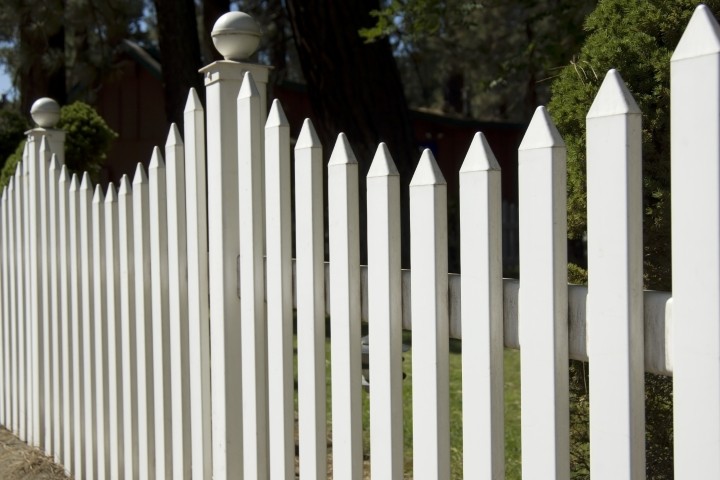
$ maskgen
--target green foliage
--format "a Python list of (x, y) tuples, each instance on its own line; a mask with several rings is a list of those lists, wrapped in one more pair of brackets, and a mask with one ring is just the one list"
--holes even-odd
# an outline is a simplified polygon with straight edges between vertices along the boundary
[[(89, 172), (93, 181), (97, 183), (100, 170), (103, 165), (112, 142), (118, 136), (105, 122), (92, 107), (82, 102), (76, 102), (61, 108), (60, 117), (57, 128), (66, 132), (65, 149), (65, 163), (70, 172), (81, 174), (85, 171)], [(17, 165), (22, 159), (22, 155), (25, 142), (23, 140), (12, 155), (8, 157), (0, 175), (0, 186), (7, 185), (10, 178), (15, 172)]]
[(0, 111), (0, 165), (3, 165), (6, 158), (14, 152), (19, 142), (25, 138), (25, 131), (29, 128), (26, 121), (20, 113), (11, 108), (2, 108)]
[[(574, 61), (564, 68), (552, 86), (552, 98), (548, 107), (568, 149), (568, 226), (570, 238), (580, 238), (586, 230), (585, 133), (585, 116), (608, 69), (615, 68), (621, 74), (643, 113), (643, 162), (645, 265), (646, 287), (656, 289), (670, 290), (670, 258), (669, 99), (669, 59), (696, 5), (696, 0), (635, 1), (603, 0), (587, 18), (585, 25), (588, 35), (580, 53)], [(715, 13), (720, 12), (720, 0), (706, 2)]]

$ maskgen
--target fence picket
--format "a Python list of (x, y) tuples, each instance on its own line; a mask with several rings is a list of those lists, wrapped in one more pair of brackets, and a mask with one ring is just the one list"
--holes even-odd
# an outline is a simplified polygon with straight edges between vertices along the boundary
[(58, 180), (58, 215), (59, 279), (60, 311), (59, 320), (61, 328), (60, 334), (61, 348), (61, 375), (63, 386), (62, 396), (63, 436), (63, 464), (70, 473), (74, 471), (75, 450), (74, 423), (74, 381), (72, 357), (73, 341), (73, 329), (71, 323), (72, 316), (71, 311), (73, 291), (70, 287), (71, 258), (70, 241), (69, 179), (67, 167), (61, 164)]
[(26, 141), (29, 146), (28, 161), (25, 165), (26, 171), (26, 201), (24, 206), (26, 214), (26, 309), (28, 324), (27, 346), (28, 364), (28, 444), (42, 448), (47, 447), (44, 438), (45, 428), (43, 402), (43, 347), (44, 337), (42, 317), (43, 303), (41, 272), (42, 264), (41, 216), (40, 181), (42, 166), (40, 147), (41, 140), (31, 133)]
[(503, 361), (502, 205), (500, 167), (483, 134), (476, 133), (459, 173), (460, 190), (461, 260), (462, 275), (461, 290), (461, 313), (463, 342), (473, 346), (462, 350), (463, 405), (473, 406), (463, 409), (463, 470), (465, 478), (505, 479), (504, 438)]
[(71, 298), (70, 312), (71, 316), (71, 346), (73, 385), (72, 403), (73, 401), (74, 457), (72, 474), (77, 478), (84, 478), (86, 455), (83, 420), (85, 415), (84, 402), (84, 371), (85, 365), (82, 361), (83, 346), (82, 341), (84, 335), (81, 312), (81, 269), (80, 258), (82, 254), (80, 250), (81, 235), (80, 226), (79, 186), (77, 174), (73, 174), (70, 181), (70, 185), (68, 194), (70, 263), (68, 268), (70, 272), (70, 286), (69, 290)]
[(8, 232), (9, 224), (8, 197), (9, 189), (7, 186), (2, 189), (2, 203), (1, 224), (2, 232), (0, 232), (2, 244), (2, 321), (2, 399), (3, 405), (1, 422), (7, 429), (11, 424), (11, 399), (12, 389), (10, 368), (11, 370), (10, 357), (11, 342), (10, 335), (10, 323), (12, 318), (10, 313), (9, 256), (9, 245)]
[(447, 185), (431, 152), (426, 149), (423, 153), (410, 183), (411, 269), (412, 287), (411, 306), (413, 322), (412, 339), (413, 350), (412, 361), (413, 383), (413, 466), (414, 478), (421, 480), (437, 480), (450, 478), (449, 407), (449, 354), (448, 343), (449, 333), (448, 310), (447, 209)]
[(368, 244), (368, 314), (372, 322), (369, 329), (369, 345), (372, 356), (369, 368), (369, 377), (372, 388), (370, 394), (370, 432), (371, 474), (373, 478), (395, 479), (403, 476), (404, 459), (403, 455), (402, 356), (401, 265), (400, 198), (400, 177), (386, 144), (380, 143), (367, 175), (367, 211), (372, 213), (368, 218), (367, 232)]
[(109, 451), (109, 392), (108, 375), (109, 361), (107, 321), (106, 280), (104, 197), (101, 185), (96, 185), (91, 206), (92, 229), (91, 234), (92, 246), (93, 316), (92, 320), (94, 331), (94, 385), (95, 395), (96, 429), (95, 433), (97, 473), (96, 477), (101, 480), (109, 479), (110, 474)]
[(19, 316), (18, 307), (18, 255), (16, 243), (16, 226), (20, 224), (17, 214), (17, 194), (15, 190), (17, 181), (16, 176), (12, 176), (9, 183), (8, 195), (9, 199), (8, 206), (9, 227), (8, 232), (9, 242), (10, 278), (10, 311), (12, 316), (10, 326), (11, 344), (11, 367), (12, 403), (11, 407), (12, 413), (12, 429), (19, 435), (20, 416), (19, 409), (19, 401), (20, 387), (18, 381), (19, 355), (18, 350), (19, 343), (18, 328), (18, 320)]
[(41, 419), (38, 428), (41, 448), (50, 455), (54, 455), (53, 429), (54, 419), (54, 408), (52, 386), (51, 358), (53, 351), (51, 340), (52, 336), (51, 325), (50, 282), (49, 225), (49, 218), (48, 214), (49, 204), (48, 180), (51, 152), (48, 138), (43, 135), (40, 140), (36, 164), (38, 177), (36, 181), (38, 190), (35, 214), (37, 215), (37, 248), (39, 264), (37, 268), (38, 278), (36, 282), (40, 304), (36, 306), (38, 313), (38, 337), (36, 347), (38, 351), (36, 356), (38, 363), (38, 376), (36, 383), (39, 392), (37, 416)]
[(545, 107), (538, 107), (519, 148), (518, 176), (519, 187), (520, 267), (522, 281), (519, 294), (519, 323), (521, 354), (522, 468), (523, 478), (527, 479), (551, 477), (560, 480), (569, 478), (568, 342), (567, 319), (566, 186), (565, 146)]
[(196, 91), (191, 88), (184, 112), (185, 142), (185, 159), (187, 238), (187, 269), (188, 329), (189, 343), (188, 352), (190, 368), (189, 375), (191, 419), (190, 429), (192, 440), (192, 479), (210, 480), (212, 476), (213, 457), (212, 452), (210, 351), (209, 294), (208, 276), (206, 172), (205, 167), (205, 126), (203, 109)]
[(358, 480), (363, 476), (361, 406), (360, 289), (359, 240), (357, 234), (359, 227), (359, 205), (358, 164), (345, 133), (340, 133), (328, 163), (328, 221), (330, 268), (330, 286), (331, 357), (333, 474), (339, 478)]
[(133, 210), (134, 256), (135, 320), (137, 394), (138, 462), (139, 475), (141, 479), (154, 479), (156, 470), (155, 426), (153, 348), (153, 335), (151, 293), (150, 239), (149, 194), (148, 178), (142, 163), (138, 163), (133, 182)]
[(106, 312), (107, 352), (107, 395), (108, 421), (107, 425), (108, 445), (109, 452), (107, 456), (108, 468), (107, 477), (112, 480), (119, 480), (124, 477), (124, 438), (123, 419), (124, 409), (123, 405), (122, 372), (122, 333), (121, 322), (120, 261), (118, 199), (115, 186), (110, 182), (104, 201), (105, 269)]
[(148, 171), (149, 184), (148, 186), (149, 198), (151, 286), (152, 318), (152, 349), (153, 355), (151, 359), (153, 372), (155, 433), (156, 479), (172, 478), (172, 419), (170, 361), (170, 350), (168, 272), (168, 235), (166, 195), (167, 191), (165, 165), (159, 148), (155, 146)]
[(298, 440), (300, 455), (300, 478), (323, 480), (327, 478), (327, 461), (325, 345), (325, 282), (323, 212), (323, 178), (322, 147), (311, 121), (306, 118), (295, 145), (295, 194), (297, 322), (298, 404)]
[(165, 147), (166, 168), (167, 224), (168, 289), (169, 339), (169, 369), (171, 388), (169, 395), (172, 426), (172, 438), (168, 440), (172, 453), (172, 479), (179, 480), (192, 477), (191, 467), (190, 406), (190, 395), (188, 374), (190, 370), (188, 351), (189, 340), (188, 333), (188, 315), (187, 240), (188, 233), (185, 215), (185, 172), (184, 147), (177, 125), (172, 123)]
[(641, 112), (616, 70), (609, 70), (587, 115), (587, 203), (589, 291), (587, 304), (588, 354), (592, 367), (589, 383), (591, 401), (590, 408), (590, 461), (592, 478), (619, 479), (639, 479), (645, 476), (643, 309), (643, 290)]
[(49, 355), (51, 368), (52, 381), (51, 385), (53, 410), (53, 455), (56, 462), (62, 463), (65, 445), (63, 440), (64, 422), (64, 404), (63, 391), (66, 387), (63, 381), (61, 364), (62, 360), (61, 347), (62, 337), (61, 330), (62, 326), (61, 307), (60, 265), (61, 259), (59, 237), (59, 184), (58, 186), (60, 166), (57, 155), (53, 153), (50, 160), (47, 183), (48, 195), (48, 217), (49, 273), (49, 299), (50, 307), (49, 316), (51, 324), (51, 355)]
[(294, 395), (292, 265), (291, 182), (290, 145), (290, 126), (279, 100), (274, 100), (265, 127), (265, 173), (267, 264), (267, 319), (268, 371), (271, 375), (268, 380), (268, 410), (274, 413), (269, 416), (269, 441), (274, 447), (269, 450), (270, 476), (273, 480), (290, 480), (295, 478), (294, 457)]
[(671, 127), (672, 229), (673, 315), (675, 327), (673, 392), (674, 404), (674, 442), (675, 478), (720, 478), (720, 457), (716, 454), (720, 449), (720, 393), (720, 303), (717, 298), (720, 287), (720, 137), (720, 97), (718, 87), (720, 80), (720, 28), (712, 12), (702, 4), (695, 11), (671, 59)]
[(239, 222), (239, 262), (242, 386), (242, 396), (244, 460), (244, 478), (267, 479), (269, 472), (268, 414), (267, 405), (267, 328), (264, 299), (264, 275), (263, 252), (264, 222), (263, 213), (262, 134), (260, 96), (250, 72), (246, 72), (237, 100), (238, 184), (238, 215), (243, 220)]
[(118, 211), (120, 294), (121, 366), (122, 371), (123, 445), (124, 456), (122, 460), (125, 480), (133, 480), (139, 477), (139, 450), (138, 399), (137, 324), (135, 309), (134, 225), (132, 189), (128, 176), (123, 174), (118, 192)]

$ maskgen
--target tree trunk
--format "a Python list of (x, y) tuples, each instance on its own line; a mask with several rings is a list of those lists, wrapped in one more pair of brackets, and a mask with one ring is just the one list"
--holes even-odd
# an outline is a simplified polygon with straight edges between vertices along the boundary
[[(365, 233), (366, 204), (364, 200), (365, 190), (365, 176), (380, 141), (387, 143), (401, 176), (401, 192), (403, 207), (408, 204), (408, 184), (419, 155), (413, 137), (408, 109), (399, 74), (389, 42), (385, 39), (368, 44), (359, 36), (358, 29), (374, 25), (374, 20), (368, 12), (379, 7), (378, 0), (356, 0), (339, 2), (331, 0), (287, 0), (286, 5), (313, 111), (313, 120), (328, 157), (339, 133), (346, 133), (359, 162), (361, 202), (360, 211), (361, 230)], [(409, 231), (408, 208), (403, 208), (403, 263), (407, 265), (409, 257)], [(361, 237), (361, 259), (366, 259), (366, 241), (364, 233)]]
[(223, 60), (223, 56), (215, 49), (212, 41), (211, 34), (214, 24), (220, 16), (230, 11), (230, 4), (229, 0), (203, 0), (203, 23), (202, 46), (206, 63), (210, 63), (216, 60)]
[(166, 116), (169, 122), (175, 122), (182, 131), (184, 109), (190, 87), (194, 87), (203, 99), (204, 91), (202, 77), (198, 72), (201, 67), (200, 45), (197, 33), (197, 25), (194, 0), (154, 0), (157, 14), (158, 31), (164, 87)]

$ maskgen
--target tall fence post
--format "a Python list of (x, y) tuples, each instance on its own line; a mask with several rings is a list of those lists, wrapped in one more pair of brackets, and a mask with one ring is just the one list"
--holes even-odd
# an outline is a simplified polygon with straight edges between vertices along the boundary
[(239, 62), (255, 52), (260, 34), (259, 27), (250, 16), (240, 12), (229, 12), (219, 18), (213, 29), (214, 43), (225, 60), (215, 62), (200, 70), (205, 76), (207, 107), (208, 248), (211, 332), (212, 398), (213, 478), (219, 480), (243, 478), (243, 422), (239, 416), (230, 417), (230, 410), (242, 404), (242, 378), (236, 367), (241, 362), (240, 301), (238, 297), (237, 260), (239, 256), (238, 184), (237, 116), (236, 103), (244, 73), (250, 71), (257, 82), (263, 84), (270, 67)]
[(587, 303), (588, 353), (592, 371), (590, 378), (590, 462), (593, 478), (618, 479), (640, 479), (645, 477), (644, 380), (642, 205), (641, 112), (616, 70), (609, 70), (587, 115), (587, 199), (589, 291)]
[(323, 208), (323, 174), (322, 147), (310, 119), (305, 119), (295, 147), (296, 267), (298, 394), (298, 440), (300, 455), (300, 477), (319, 480), (327, 478), (326, 391), (325, 306), (325, 286)]
[(459, 173), (460, 188), (461, 262), (462, 273), (461, 292), (461, 314), (463, 342), (473, 347), (462, 349), (463, 390), (463, 405), (473, 405), (463, 409), (463, 470), (465, 478), (505, 478), (504, 450), (503, 359), (502, 210), (500, 167), (483, 134), (476, 133)]
[(450, 478), (449, 373), (449, 344), (448, 276), (447, 237), (447, 184), (430, 150), (425, 149), (410, 183), (411, 273), (411, 307), (413, 324), (412, 335), (413, 352), (412, 359), (413, 385), (413, 467), (414, 477), (419, 480), (436, 480)]
[(676, 478), (720, 478), (720, 404), (720, 303), (718, 295), (720, 288), (720, 148), (720, 27), (708, 6), (700, 5), (695, 11), (671, 60), (671, 113), (672, 242), (674, 345), (674, 456)]
[(523, 479), (546, 478), (569, 479), (569, 431), (567, 297), (566, 194), (566, 152), (564, 143), (544, 107), (538, 107), (519, 148), (518, 174), (519, 178), (520, 273), (521, 281), (519, 296), (519, 328), (521, 351), (522, 469)]
[(48, 176), (48, 211), (49, 233), (48, 239), (49, 245), (49, 283), (51, 331), (51, 358), (52, 378), (51, 383), (52, 387), (53, 455), (56, 462), (61, 463), (64, 455), (63, 431), (66, 427), (63, 421), (64, 415), (64, 402), (63, 391), (67, 387), (62, 378), (62, 335), (61, 290), (60, 263), (62, 258), (59, 236), (59, 181), (60, 167), (57, 154), (53, 154), (51, 158)]

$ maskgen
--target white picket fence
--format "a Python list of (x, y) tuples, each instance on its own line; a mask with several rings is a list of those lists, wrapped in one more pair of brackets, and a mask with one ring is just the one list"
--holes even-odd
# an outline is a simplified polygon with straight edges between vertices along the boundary
[[(332, 397), (332, 478), (357, 480), (363, 476), (360, 323), (369, 319), (372, 390), (370, 396), (371, 478), (398, 479), (403, 477), (403, 422), (413, 422), (413, 478), (450, 479), (448, 337), (462, 338), (464, 478), (504, 478), (503, 346), (521, 349), (523, 479), (569, 478), (568, 357), (591, 361), (590, 450), (593, 479), (636, 479), (645, 477), (644, 371), (673, 375), (675, 478), (720, 478), (720, 29), (708, 8), (698, 7), (671, 61), (672, 135), (673, 294), (642, 291), (641, 113), (616, 70), (608, 73), (587, 118), (589, 288), (566, 285), (565, 147), (545, 108), (538, 108), (519, 150), (520, 280), (502, 280), (500, 168), (482, 134), (476, 134), (460, 172), (462, 278), (447, 273), (446, 184), (430, 152), (423, 153), (410, 186), (411, 271), (400, 271), (400, 183), (389, 150), (381, 143), (367, 177), (369, 267), (359, 266), (358, 165), (345, 134), (340, 134), (327, 166), (328, 202), (323, 203), (322, 147), (308, 119), (295, 145), (294, 170), (296, 261), (292, 260), (290, 125), (276, 100), (265, 121), (264, 95), (267, 67), (223, 60), (206, 67), (207, 111), (192, 90), (185, 111), (184, 142), (173, 125), (163, 154), (156, 148), (147, 171), (139, 164), (133, 180), (94, 190), (87, 174), (70, 176), (63, 162), (63, 132), (38, 127), (30, 132), (22, 163), (2, 194), (1, 233), (0, 423), (60, 461), (78, 479), (237, 479), (295, 479), (293, 309), (297, 311), (297, 353), (299, 477), (327, 479), (326, 392)], [(412, 329), (413, 419), (402, 417), (401, 329)], [(332, 392), (326, 390), (325, 314), (331, 315)], [(324, 207), (329, 219), (329, 269), (324, 265)]]

